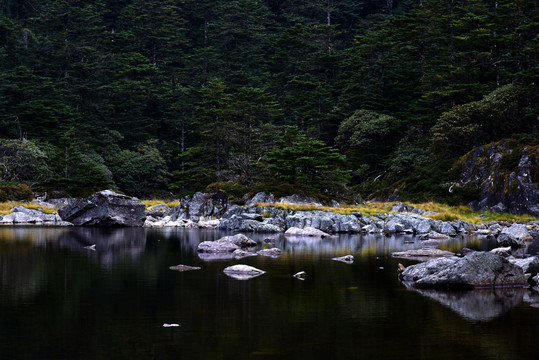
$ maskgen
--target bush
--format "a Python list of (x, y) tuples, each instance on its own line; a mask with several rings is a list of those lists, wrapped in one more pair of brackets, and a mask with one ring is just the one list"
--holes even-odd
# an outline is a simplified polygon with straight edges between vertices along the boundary
[(0, 185), (0, 201), (18, 201), (20, 200), (25, 201), (29, 201), (33, 199), (33, 193), (29, 186), (22, 184), (11, 183), (1, 182)]

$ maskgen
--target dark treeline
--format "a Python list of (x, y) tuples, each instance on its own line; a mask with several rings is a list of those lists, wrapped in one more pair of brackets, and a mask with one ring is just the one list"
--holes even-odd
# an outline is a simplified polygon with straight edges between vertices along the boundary
[(365, 196), (383, 188), (400, 188), (403, 193), (437, 196), (441, 184), (451, 180), (453, 161), (476, 146), (512, 136), (536, 140), (538, 124), (538, 39), (539, 11), (535, 0), (396, 0), (392, 1), (356, 0), (155, 0), (0, 0), (0, 181), (29, 184), (34, 190), (62, 190), (74, 196), (110, 186), (139, 197), (178, 195), (208, 188), (239, 192), (247, 190), (300, 191), (331, 195), (358, 192)]

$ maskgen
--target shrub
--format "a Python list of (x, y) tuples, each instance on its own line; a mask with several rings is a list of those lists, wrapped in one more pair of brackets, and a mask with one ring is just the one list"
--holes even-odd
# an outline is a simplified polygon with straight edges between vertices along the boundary
[(23, 200), (28, 201), (33, 199), (33, 193), (29, 186), (22, 184), (10, 183), (4, 182), (0, 182), (0, 201), (12, 201)]

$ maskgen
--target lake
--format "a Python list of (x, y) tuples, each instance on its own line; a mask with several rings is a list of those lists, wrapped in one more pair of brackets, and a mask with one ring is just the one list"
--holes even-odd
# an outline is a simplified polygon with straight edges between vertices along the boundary
[[(537, 359), (539, 352), (539, 294), (523, 289), (504, 289), (449, 293), (409, 290), (397, 279), (396, 270), (399, 262), (407, 266), (414, 261), (391, 258), (390, 252), (421, 247), (420, 242), (412, 236), (343, 235), (330, 239), (285, 239), (282, 234), (246, 234), (259, 243), (256, 249), (278, 247), (286, 252), (278, 258), (259, 256), (241, 259), (201, 256), (196, 250), (198, 243), (231, 234), (212, 230), (184, 229), (124, 229), (9, 227), (0, 227), (0, 359), (345, 359)], [(267, 272), (250, 280), (235, 280), (222, 272), (225, 267), (239, 263), (251, 265)], [(456, 251), (466, 247), (478, 250), (488, 250), (496, 245), (491, 241), (457, 238), (445, 244), (443, 249)], [(180, 272), (168, 269), (177, 264), (200, 266), (200, 270)], [(348, 264), (330, 259), (349, 254), (355, 255), (354, 264)], [(308, 274), (304, 281), (292, 277), (300, 270)], [(539, 249), (533, 243), (524, 251), (535, 254)], [(275, 238), (275, 244), (266, 244), (265, 238)], [(96, 251), (84, 247), (96, 243)], [(179, 326), (163, 327), (165, 323)]]

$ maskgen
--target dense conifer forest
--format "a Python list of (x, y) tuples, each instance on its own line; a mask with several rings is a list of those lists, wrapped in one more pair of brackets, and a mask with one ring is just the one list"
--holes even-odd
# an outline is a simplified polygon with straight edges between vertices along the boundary
[(475, 147), (505, 138), (537, 145), (539, 121), (538, 102), (539, 9), (536, 0), (300, 0), (0, 0), (0, 181), (5, 185), (25, 184), (34, 190), (78, 196), (103, 188), (114, 188), (136, 196), (177, 196), (205, 189), (221, 189), (237, 195), (262, 190), (348, 196), (355, 194), (384, 197), (390, 189), (399, 189), (403, 197), (466, 200), (465, 192), (448, 193), (442, 186), (459, 175), (454, 161)]

